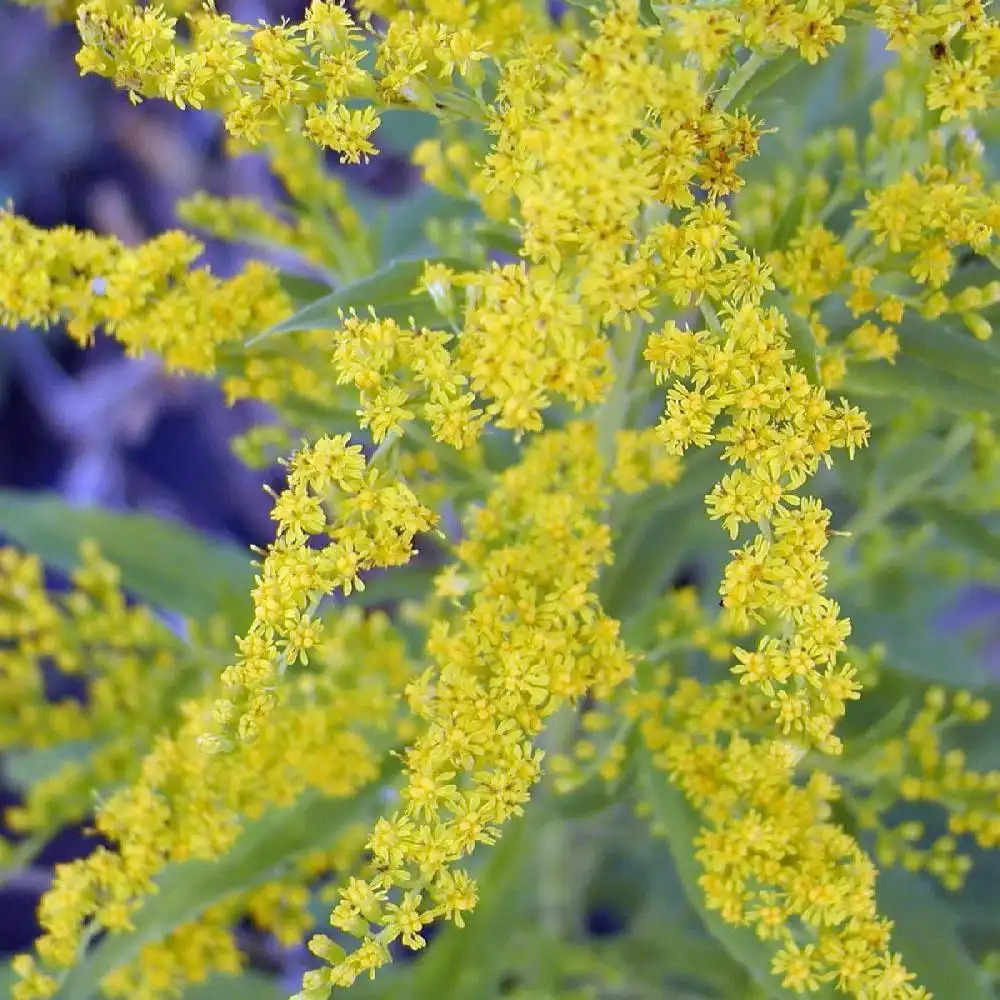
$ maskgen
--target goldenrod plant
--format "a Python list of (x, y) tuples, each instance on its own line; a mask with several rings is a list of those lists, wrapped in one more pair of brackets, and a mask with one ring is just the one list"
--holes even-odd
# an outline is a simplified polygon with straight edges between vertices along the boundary
[[(1000, 935), (1000, 740), (988, 717), (1000, 690), (975, 642), (935, 623), (970, 581), (996, 586), (1000, 561), (1000, 354), (990, 337), (1000, 315), (999, 28), (984, 0), (406, 0), (311, 0), (300, 20), (242, 25), (211, 3), (40, 0), (49, 17), (76, 22), (79, 70), (105, 77), (132, 97), (217, 112), (232, 156), (264, 155), (286, 195), (278, 207), (198, 193), (178, 207), (186, 227), (136, 245), (68, 227), (40, 230), (8, 206), (0, 216), (0, 322), (61, 331), (84, 347), (99, 333), (179, 374), (217, 380), (227, 398), (265, 401), (272, 418), (233, 442), (246, 463), (282, 466), (270, 545), (246, 555), (150, 517), (65, 509), (53, 498), (2, 497), (0, 515), (0, 745), (25, 798), (8, 812), (7, 875), (17, 872), (61, 825), (86, 822), (100, 838), (90, 855), (58, 866), (38, 908), (41, 936), (12, 962), (14, 1000), (338, 995), (424, 1000), (853, 997), (859, 1000), (980, 1000), (997, 995)], [(335, 163), (364, 164), (388, 141), (407, 148), (423, 179), (417, 192), (374, 209)], [(261, 258), (223, 279), (203, 264), (198, 232), (247, 246)], [(291, 987), (245, 946), (248, 932), (288, 955), (306, 941), (312, 967)], [(83, 695), (53, 700), (44, 679), (53, 671), (78, 678)], [(43, 562), (68, 571), (69, 589), (47, 590)]]

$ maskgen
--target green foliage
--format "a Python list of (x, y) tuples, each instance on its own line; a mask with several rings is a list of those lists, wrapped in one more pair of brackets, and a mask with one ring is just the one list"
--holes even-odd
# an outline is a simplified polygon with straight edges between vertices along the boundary
[[(251, 340), (251, 345), (282, 334), (311, 329), (336, 329), (344, 316), (353, 310), (364, 315), (371, 308), (383, 319), (393, 319), (405, 324), (412, 318), (415, 323), (434, 323), (440, 316), (431, 297), (426, 292), (418, 292), (417, 286), (426, 264), (433, 262), (420, 259), (408, 259), (393, 262), (371, 276), (345, 286), (311, 302), (285, 320)], [(449, 266), (461, 263), (454, 260), (445, 259), (438, 262)]]
[(94, 539), (103, 554), (120, 569), (124, 588), (151, 604), (197, 619), (227, 610), (237, 624), (245, 619), (248, 608), (247, 593), (252, 580), (251, 554), (230, 543), (208, 538), (185, 526), (149, 515), (71, 506), (55, 497), (5, 490), (0, 492), (0, 534), (38, 554), (44, 563), (68, 571), (78, 564), (80, 541)]
[[(880, 907), (894, 923), (894, 942), (906, 959), (908, 965), (937, 996), (959, 996), (973, 1000), (988, 1000), (993, 995), (981, 970), (971, 957), (956, 930), (954, 914), (931, 890), (916, 877), (895, 868), (881, 873), (877, 890)], [(933, 940), (928, 940), (928, 928), (933, 928)]]
[(234, 977), (216, 976), (203, 984), (195, 985), (185, 991), (184, 1000), (280, 1000), (285, 994), (272, 977), (257, 973), (247, 973)]

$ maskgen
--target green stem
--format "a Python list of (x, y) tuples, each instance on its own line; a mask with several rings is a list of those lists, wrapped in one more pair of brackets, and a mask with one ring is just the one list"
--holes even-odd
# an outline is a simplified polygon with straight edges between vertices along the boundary
[[(564, 823), (551, 815), (539, 832), (537, 849), (539, 922), (547, 942), (561, 942), (571, 930), (570, 893), (572, 852)], [(575, 713), (570, 706), (565, 706), (552, 716), (545, 730), (544, 739), (547, 754), (568, 752), (574, 735)], [(545, 798), (550, 805), (556, 794), (550, 784), (547, 788)]]
[(861, 509), (847, 524), (828, 549), (829, 575), (839, 590), (865, 576), (863, 572), (846, 564), (846, 555), (859, 539), (874, 530), (896, 511), (918, 496), (927, 484), (942, 471), (971, 443), (975, 430), (971, 424), (959, 423), (954, 427), (934, 454), (932, 460), (909, 475), (898, 480), (895, 487), (880, 494), (875, 502)]
[(312, 218), (317, 224), (318, 235), (328, 256), (335, 277), (340, 285), (346, 285), (361, 278), (370, 265), (370, 261), (359, 261), (358, 248), (349, 244), (339, 232), (322, 205), (317, 202), (312, 202), (307, 207)]
[[(539, 922), (546, 942), (560, 942), (572, 933), (573, 873), (574, 851), (563, 822), (553, 815), (539, 833), (537, 849)], [(609, 395), (596, 411), (598, 446), (606, 470), (610, 469), (615, 457), (616, 434), (627, 424), (632, 385), (638, 361), (639, 349), (643, 341), (644, 325), (637, 322), (619, 338), (620, 348), (615, 353), (615, 379)], [(551, 717), (542, 736), (543, 746), (548, 754), (567, 752), (575, 735), (576, 714), (571, 706), (564, 706)], [(556, 792), (549, 785), (544, 796), (550, 803)], [(551, 963), (545, 963), (550, 973), (556, 972)]]
[(863, 509), (848, 522), (843, 532), (852, 536), (861, 536), (873, 530), (899, 508), (918, 495), (927, 484), (950, 464), (952, 460), (970, 444), (975, 434), (975, 427), (969, 423), (959, 423), (951, 431), (936, 451), (930, 462), (898, 480), (895, 487), (882, 494), (875, 503)]
[(716, 96), (714, 107), (716, 111), (726, 110), (733, 102), (740, 92), (765, 64), (767, 60), (757, 52), (752, 52), (745, 62), (734, 72), (730, 75), (725, 84)]
[(9, 879), (28, 866), (35, 859), (55, 833), (51, 828), (33, 833), (22, 841), (14, 845), (9, 853), (4, 859), (5, 865), (0, 871), (0, 887), (4, 886)]
[[(846, 593), (848, 589), (869, 580), (871, 574), (866, 568), (855, 564), (846, 569), (841, 557), (845, 547), (836, 544), (831, 555), (829, 574), (833, 588), (842, 593)], [(905, 565), (909, 557), (916, 554), (927, 540), (927, 533), (921, 532), (911, 533), (897, 543), (892, 550), (892, 562), (897, 565)], [(844, 542), (850, 542), (845, 537)]]
[(854, 224), (842, 240), (841, 244), (848, 259), (853, 259), (854, 254), (864, 245), (870, 235), (869, 231), (862, 227)]
[(617, 433), (626, 426), (633, 381), (637, 366), (639, 350), (643, 340), (644, 325), (637, 323), (622, 336), (622, 349), (620, 357), (616, 357), (614, 384), (609, 394), (597, 412), (598, 447), (606, 468), (610, 468), (615, 456)]
[(699, 304), (700, 310), (711, 332), (721, 336), (723, 332), (719, 318), (715, 309), (707, 299), (703, 299)]

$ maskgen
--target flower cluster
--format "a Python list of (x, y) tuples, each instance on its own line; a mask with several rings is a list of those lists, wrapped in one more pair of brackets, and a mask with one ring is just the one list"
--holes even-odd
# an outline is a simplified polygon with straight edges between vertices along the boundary
[(720, 9), (704, 8), (685, 9), (685, 5), (675, 5), (669, 9), (675, 22), (676, 45), (683, 52), (692, 54), (706, 71), (716, 70), (729, 50), (740, 44), (752, 48), (783, 48), (796, 49), (802, 58), (812, 64), (827, 56), (831, 46), (845, 41), (845, 27), (836, 20), (844, 13), (845, 3), (841, 0), (811, 0), (807, 2), (776, 5), (743, 0), (737, 3), (720, 5)]
[[(475, 442), (486, 422), (519, 434), (543, 429), (542, 413), (560, 396), (578, 409), (602, 399), (610, 380), (607, 342), (586, 325), (584, 312), (566, 287), (549, 270), (518, 265), (495, 266), (485, 271), (458, 274), (441, 265), (426, 268), (421, 285), (442, 304), (438, 307), (450, 311), (449, 298), (452, 286), (465, 286), (468, 302), (461, 327), (452, 333), (424, 328), (403, 328), (393, 319), (345, 317), (331, 358), (338, 383), (353, 383), (360, 393), (359, 422), (378, 442), (420, 413), (436, 440), (462, 450)], [(497, 341), (506, 344), (503, 352), (496, 350)]]
[(338, 384), (353, 384), (359, 392), (360, 409), (356, 412), (360, 426), (368, 429), (376, 443), (397, 432), (419, 413), (429, 425), (435, 439), (460, 449), (474, 443), (483, 421), (473, 393), (468, 391), (468, 379), (456, 365), (448, 345), (454, 336), (448, 332), (426, 329), (402, 328), (394, 320), (364, 319), (352, 316), (345, 319), (336, 339), (332, 361)]
[(978, 253), (986, 252), (1000, 221), (1000, 209), (995, 198), (982, 188), (981, 179), (976, 176), (955, 178), (944, 165), (926, 165), (918, 178), (908, 171), (881, 191), (868, 193), (866, 207), (859, 215), (859, 224), (872, 235), (876, 246), (883, 244), (895, 255), (905, 255), (911, 277), (921, 284), (938, 290), (949, 279), (955, 267), (953, 248), (965, 246)]
[[(715, 321), (716, 330), (686, 331), (672, 323), (650, 337), (645, 354), (659, 380), (675, 379), (658, 432), (668, 450), (678, 453), (719, 440), (724, 446), (723, 457), (738, 468), (724, 476), (707, 498), (709, 517), (720, 520), (735, 540), (744, 524), (758, 525), (760, 533), (733, 553), (720, 590), (725, 607), (743, 623), (773, 621), (780, 635), (763, 637), (755, 650), (736, 649), (741, 683), (757, 686), (769, 696), (781, 729), (834, 752), (839, 744), (832, 731), (848, 700), (859, 695), (852, 667), (836, 664), (850, 625), (839, 617), (838, 606), (824, 594), (829, 514), (818, 501), (795, 493), (835, 446), (852, 451), (867, 441), (868, 425), (862, 414), (844, 401), (838, 408), (791, 363), (783, 315), (747, 304)], [(726, 416), (729, 422), (716, 431), (716, 423)]]
[[(377, 152), (371, 138), (381, 121), (371, 101), (390, 106), (395, 103), (435, 110), (434, 88), (449, 91), (453, 73), (476, 76), (476, 65), (486, 56), (476, 32), (464, 17), (458, 25), (449, 25), (409, 11), (396, 12), (371, 50), (360, 44), (364, 34), (346, 7), (331, 0), (312, 0), (300, 23), (245, 25), (207, 5), (186, 14), (186, 31), (178, 32), (177, 19), (161, 6), (135, 7), (110, 0), (92, 0), (77, 7), (77, 24), (82, 44), (76, 59), (82, 72), (107, 76), (137, 101), (144, 97), (166, 98), (181, 107), (208, 107), (222, 112), (228, 133), (254, 145), (301, 110), (303, 133), (320, 146), (337, 151), (342, 161), (358, 163)], [(364, 98), (361, 108), (347, 106), (347, 99)], [(374, 72), (364, 66), (370, 51), (374, 53)]]
[(927, 106), (939, 112), (942, 121), (968, 118), (970, 113), (983, 110), (995, 96), (996, 81), (1000, 67), (997, 42), (998, 26), (987, 14), (984, 0), (949, 0), (943, 3), (921, 4), (907, 0), (876, 0), (868, 5), (873, 9), (875, 25), (887, 35), (887, 49), (905, 54), (931, 51), (934, 59), (926, 84)]
[(874, 901), (875, 866), (854, 839), (830, 819), (830, 809), (841, 793), (836, 783), (824, 771), (814, 771), (804, 783), (796, 779), (797, 750), (787, 741), (747, 737), (746, 731), (760, 724), (766, 704), (730, 681), (706, 686), (687, 676), (677, 679), (665, 696), (652, 685), (639, 693), (630, 708), (639, 717), (641, 733), (656, 766), (668, 772), (706, 824), (695, 844), (704, 872), (700, 879), (708, 906), (719, 911), (727, 922), (751, 927), (760, 939), (778, 944), (770, 968), (786, 988), (806, 994), (830, 982), (846, 995), (896, 1000), (927, 998), (927, 992), (911, 983), (913, 977), (889, 948), (890, 923), (878, 917)]
[[(900, 325), (956, 317), (978, 340), (991, 337), (990, 311), (1000, 293), (994, 282), (955, 282), (960, 264), (993, 254), (996, 226), (996, 193), (984, 170), (982, 141), (972, 127), (955, 133), (923, 130), (923, 106), (914, 88), (922, 79), (920, 62), (908, 58), (884, 73), (881, 93), (870, 106), (871, 128), (863, 144), (853, 129), (831, 129), (809, 138), (801, 168), (781, 167), (769, 183), (755, 184), (734, 208), (740, 228), (753, 245), (771, 250), (765, 255), (779, 289), (787, 295), (789, 308), (806, 319), (802, 327), (816, 343), (820, 379), (828, 388), (842, 383), (852, 361), (895, 361), (900, 352)], [(854, 221), (846, 233), (833, 224), (849, 217)], [(863, 191), (866, 204), (848, 212)]]
[[(211, 717), (211, 695), (183, 702), (180, 722), (171, 732), (160, 732), (141, 761), (136, 779), (108, 795), (99, 805), (94, 828), (111, 846), (101, 846), (85, 858), (60, 865), (38, 911), (42, 934), (36, 943), (37, 958), (25, 955), (17, 960), (21, 981), (14, 991), (17, 1000), (41, 1000), (54, 994), (82, 946), (97, 932), (128, 933), (135, 910), (156, 889), (154, 879), (172, 862), (220, 857), (231, 847), (245, 825), (270, 810), (291, 805), (306, 793), (332, 799), (349, 798), (378, 775), (384, 744), (412, 736), (412, 726), (400, 717), (397, 692), (412, 672), (399, 639), (382, 614), (365, 619), (353, 609), (329, 624), (313, 652), (310, 669), (287, 682), (284, 697), (257, 741), (239, 744), (227, 755), (205, 754), (198, 742)], [(226, 943), (219, 920), (208, 913), (190, 931), (199, 939), (213, 935), (217, 945), (208, 964), (191, 964), (199, 974), (187, 974), (178, 952), (189, 948), (187, 930), (165, 942), (156, 962), (114, 973), (106, 984), (112, 995), (125, 996), (140, 980), (144, 986), (135, 995), (163, 996), (173, 982), (203, 978), (206, 969), (232, 967), (236, 945)], [(246, 895), (225, 905), (229, 919), (248, 910), (265, 924), (275, 921), (262, 898)], [(157, 970), (167, 963), (166, 980), (157, 980)], [(316, 873), (315, 863), (301, 869), (305, 874)], [(344, 864), (342, 849), (334, 854)]]
[[(403, 807), (377, 822), (368, 844), (378, 871), (371, 878), (349, 882), (331, 916), (333, 926), (360, 939), (358, 949), (343, 957), (331, 939), (321, 935), (311, 940), (310, 949), (333, 966), (307, 974), (301, 999), (315, 1000), (390, 961), (389, 945), (397, 939), (411, 949), (423, 947), (422, 927), (440, 917), (462, 922), (462, 914), (476, 903), (476, 885), (456, 864), (479, 843), (494, 843), (504, 822), (520, 812), (539, 776), (542, 755), (535, 742), (547, 715), (587, 694), (604, 697), (631, 674), (631, 662), (617, 635), (617, 623), (603, 616), (591, 589), (601, 565), (608, 560), (609, 532), (598, 518), (602, 508), (602, 464), (592, 427), (582, 423), (541, 435), (528, 446), (521, 462), (504, 473), (483, 507), (471, 516), (468, 536), (456, 547), (460, 565), (449, 569), (439, 591), (456, 595), (431, 627), (426, 646), (432, 664), (407, 690), (410, 707), (427, 728), (404, 753)], [(399, 888), (398, 902), (389, 894)]]
[(21, 323), (45, 327), (61, 321), (69, 335), (81, 345), (91, 344), (97, 326), (114, 336), (134, 356), (150, 350), (162, 357), (167, 367), (208, 374), (215, 370), (217, 345), (242, 338), (248, 330), (265, 329), (285, 317), (291, 308), (273, 269), (252, 261), (235, 277), (221, 281), (204, 268), (188, 269), (202, 251), (202, 245), (181, 231), (170, 232), (131, 249), (116, 239), (63, 227), (45, 231), (6, 211), (0, 212), (0, 245), (6, 264), (0, 279), (0, 323), (11, 328)]
[(433, 516), (408, 487), (387, 474), (373, 462), (366, 465), (360, 446), (350, 444), (349, 435), (324, 437), (295, 454), (288, 463), (288, 487), (276, 497), (271, 516), (277, 525), (277, 537), (264, 556), (253, 592), (254, 618), (249, 630), (238, 641), (240, 656), (221, 675), (227, 695), (216, 701), (212, 712), (219, 729), (203, 736), (200, 744), (210, 752), (231, 749), (233, 734), (242, 742), (252, 742), (262, 731), (261, 723), (280, 701), (284, 692), (279, 683), (287, 667), (300, 659), (308, 663), (309, 652), (321, 640), (322, 622), (316, 612), (321, 598), (339, 589), (346, 595), (364, 586), (359, 574), (373, 568), (401, 565), (411, 559), (414, 536), (433, 527)]
[[(134, 97), (162, 97), (180, 105), (220, 109), (231, 134), (256, 143), (269, 128), (302, 110), (305, 133), (318, 144), (337, 150), (343, 159), (356, 162), (376, 152), (371, 137), (380, 122), (374, 105), (404, 104), (438, 112), (448, 104), (468, 111), (472, 95), (449, 86), (455, 72), (474, 84), (482, 79), (481, 61), (502, 56), (510, 69), (522, 61), (513, 57), (518, 41), (528, 36), (536, 58), (516, 68), (517, 74), (532, 73), (555, 55), (550, 34), (533, 4), (518, 2), (467, 4), (414, 3), (401, 10), (396, 3), (374, 0), (359, 4), (360, 22), (335, 0), (312, 0), (300, 23), (241, 25), (208, 4), (199, 9), (187, 0), (140, 8), (113, 0), (55, 4), (55, 13), (75, 13), (82, 44), (77, 59), (82, 71), (104, 74)], [(997, 29), (981, 0), (947, 0), (924, 9), (914, 0), (804, 0), (778, 5), (752, 0), (729, 0), (719, 5), (665, 4), (661, 26), (613, 32), (609, 51), (622, 71), (638, 56), (638, 64), (620, 76), (620, 96), (628, 99), (618, 124), (643, 100), (626, 85), (647, 76), (644, 40), (659, 35), (678, 64), (687, 59), (700, 73), (712, 75), (738, 46), (747, 48), (755, 61), (791, 49), (811, 65), (825, 58), (846, 36), (844, 16), (870, 21), (887, 34), (889, 48), (908, 56), (931, 49), (937, 54), (925, 82), (927, 105), (946, 122), (984, 110), (993, 99), (998, 68)], [(374, 70), (365, 67), (364, 32), (373, 36)], [(613, 5), (603, 24), (613, 22), (620, 10), (638, 27), (629, 5)], [(357, 109), (344, 103), (353, 97), (373, 102)], [(186, 15), (187, 31), (177, 32), (177, 14)], [(608, 104), (597, 121), (616, 119)], [(52, 9), (52, 0), (33, 0)]]
[[(960, 690), (950, 699), (941, 687), (928, 688), (923, 705), (901, 737), (888, 740), (872, 755), (860, 784), (868, 786), (856, 809), (861, 825), (876, 831), (875, 854), (881, 864), (901, 863), (908, 870), (926, 870), (941, 880), (948, 889), (960, 889), (972, 864), (970, 856), (957, 852), (957, 836), (968, 835), (984, 849), (1000, 846), (1000, 771), (979, 772), (968, 768), (964, 752), (958, 747), (947, 748), (944, 742), (948, 730), (962, 724), (982, 722), (990, 715), (989, 702)], [(899, 801), (937, 803), (948, 812), (947, 832), (933, 838), (927, 847), (920, 844), (929, 838), (926, 824), (915, 819), (889, 826), (881, 814), (893, 804)]]
[[(542, 413), (558, 394), (578, 409), (602, 399), (610, 379), (606, 343), (586, 322), (586, 314), (567, 285), (546, 269), (509, 265), (478, 274), (468, 282), (475, 295), (474, 304), (467, 309), (458, 348), (459, 363), (468, 374), (471, 389), (491, 400), (485, 411), (496, 426), (520, 433), (543, 429)], [(504, 352), (496, 351), (496, 343), (504, 343)]]
[[(128, 604), (120, 588), (117, 569), (102, 558), (93, 544), (82, 545), (81, 563), (70, 575), (71, 590), (59, 595), (47, 593), (40, 560), (11, 548), (0, 548), (0, 745), (9, 750), (43, 750), (69, 742), (81, 745), (77, 755), (28, 789), (25, 801), (6, 810), (3, 819), (10, 830), (36, 838), (49, 835), (61, 825), (81, 820), (89, 811), (94, 792), (134, 774), (137, 759), (149, 748), (158, 729), (174, 722), (181, 693), (212, 660), (210, 649), (193, 649), (179, 639), (144, 606)], [(52, 671), (58, 672), (64, 691), (53, 688)]]

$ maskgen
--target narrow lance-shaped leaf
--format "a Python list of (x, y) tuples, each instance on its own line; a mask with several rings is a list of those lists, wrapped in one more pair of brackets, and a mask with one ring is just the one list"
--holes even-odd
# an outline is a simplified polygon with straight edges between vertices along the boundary
[(391, 604), (401, 600), (414, 599), (423, 596), (429, 589), (437, 570), (436, 566), (413, 563), (381, 571), (365, 580), (365, 590), (355, 590), (345, 603), (356, 604), (366, 608), (382, 604)]
[(281, 287), (291, 299), (297, 309), (329, 293), (331, 289), (328, 283), (312, 277), (284, 272), (279, 276)]
[(768, 91), (771, 87), (797, 66), (799, 62), (794, 51), (787, 50), (765, 61), (737, 90), (732, 104), (737, 108), (748, 108), (752, 102)]
[(942, 500), (925, 500), (915, 505), (916, 512), (929, 521), (936, 525), (946, 538), (978, 556), (987, 558), (1000, 563), (1000, 534), (993, 530), (978, 518)]
[(686, 462), (683, 476), (676, 484), (666, 487), (657, 487), (625, 509), (626, 515), (617, 533), (614, 562), (602, 572), (599, 591), (603, 608), (612, 616), (628, 619), (644, 608), (650, 599), (662, 592), (687, 553), (704, 541), (698, 530), (705, 521), (699, 502), (721, 476), (718, 455), (714, 449), (690, 456)]
[(952, 912), (918, 877), (896, 868), (886, 868), (881, 871), (876, 882), (876, 897), (880, 914), (893, 921), (891, 949), (900, 952), (906, 967), (915, 974), (918, 983), (943, 1000), (990, 1000), (994, 995), (987, 987), (981, 971), (958, 936)]
[(900, 354), (895, 363), (856, 364), (851, 367), (844, 387), (861, 395), (890, 396), (909, 396), (929, 402), (946, 412), (963, 413), (980, 410), (1000, 415), (1000, 351), (991, 345), (977, 341), (967, 331), (954, 329), (947, 320), (927, 321), (916, 315), (909, 315), (895, 328), (900, 344)]
[(86, 507), (75, 507), (52, 495), (5, 490), (0, 491), (0, 535), (37, 554), (46, 564), (67, 572), (79, 564), (79, 544), (86, 539), (94, 539), (103, 556), (120, 568), (123, 587), (147, 602), (201, 620), (225, 607), (249, 611), (249, 593), (253, 576), (250, 552), (232, 543), (208, 537), (181, 525), (152, 515)]
[(868, 396), (921, 401), (945, 413), (964, 414), (979, 411), (1000, 415), (1000, 393), (914, 358), (906, 355), (904, 346), (903, 352), (894, 364), (880, 362), (852, 365), (842, 387), (849, 396), (863, 398)]
[(282, 988), (274, 978), (253, 972), (246, 972), (237, 976), (215, 975), (203, 983), (191, 986), (183, 993), (183, 1000), (285, 1000), (288, 991)]
[[(250, 553), (231, 543), (208, 537), (182, 525), (146, 514), (74, 507), (55, 496), (0, 489), (0, 535), (40, 557), (45, 564), (67, 572), (79, 564), (79, 544), (86, 539), (94, 539), (104, 557), (120, 568), (122, 585), (139, 599), (198, 620), (226, 611), (236, 627), (242, 627), (250, 609), (249, 597), (254, 571)], [(367, 578), (365, 589), (353, 593), (348, 602), (366, 607), (420, 596), (428, 587), (435, 568), (421, 564), (413, 564), (382, 571)]]
[(291, 332), (313, 329), (332, 329), (340, 325), (342, 315), (354, 310), (360, 315), (366, 315), (371, 307), (380, 318), (406, 322), (412, 317), (416, 323), (431, 324), (442, 320), (429, 294), (413, 294), (427, 263), (438, 263), (457, 269), (466, 267), (463, 261), (447, 258), (434, 261), (417, 259), (396, 261), (370, 276), (348, 285), (310, 303), (285, 320), (251, 339), (247, 346), (252, 346), (268, 338)]
[(1000, 352), (992, 345), (978, 341), (966, 330), (953, 328), (945, 319), (931, 322), (914, 315), (908, 315), (896, 328), (902, 356), (918, 360), (938, 371), (993, 395), (1000, 396)]
[(820, 380), (816, 344), (815, 339), (807, 319), (793, 311), (786, 296), (776, 295), (772, 299), (781, 309), (787, 321), (788, 327), (788, 342), (794, 353), (794, 363), (802, 369), (811, 382), (818, 384)]

